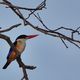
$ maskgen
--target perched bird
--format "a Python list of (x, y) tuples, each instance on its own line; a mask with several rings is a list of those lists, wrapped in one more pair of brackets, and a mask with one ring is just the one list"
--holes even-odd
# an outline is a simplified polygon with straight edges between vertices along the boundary
[(11, 48), (10, 49), (7, 57), (7, 61), (5, 65), (4, 64), (3, 69), (6, 69), (10, 63), (16, 59), (17, 57), (21, 55), (21, 54), (24, 50), (26, 46), (26, 40), (33, 38), (39, 35), (21, 35), (18, 37), (17, 38), (14, 43), (13, 43), (15, 48), (19, 51), (18, 56), (16, 52), (14, 52), (16, 51)]

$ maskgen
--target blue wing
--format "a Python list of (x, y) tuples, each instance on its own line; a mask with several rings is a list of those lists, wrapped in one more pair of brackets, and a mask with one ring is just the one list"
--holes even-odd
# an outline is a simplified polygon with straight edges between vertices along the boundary
[[(11, 47), (7, 56), (7, 60), (11, 54), (13, 50)], [(17, 43), (16, 41), (12, 44), (14, 44), (15, 47)]]
[(11, 54), (13, 50), (11, 47), (7, 56), (7, 60)]

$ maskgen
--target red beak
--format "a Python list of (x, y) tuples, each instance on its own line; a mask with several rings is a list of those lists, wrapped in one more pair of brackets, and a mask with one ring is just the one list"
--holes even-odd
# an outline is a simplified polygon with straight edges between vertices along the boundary
[(28, 38), (29, 39), (39, 36), (37, 35), (30, 35), (26, 37)]

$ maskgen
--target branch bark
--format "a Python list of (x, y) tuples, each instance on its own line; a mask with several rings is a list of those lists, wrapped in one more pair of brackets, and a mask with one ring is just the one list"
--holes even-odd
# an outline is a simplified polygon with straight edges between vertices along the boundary
[(26, 79), (24, 80), (29, 80), (28, 77), (26, 70), (27, 69), (28, 69), (32, 70), (36, 68), (36, 66), (25, 65), (22, 60), (21, 57), (22, 56), (18, 56), (16, 60), (19, 65), (20, 68), (22, 68), (23, 74), (23, 76), (21, 80)]
[(20, 23), (15, 25), (14, 25), (6, 29), (2, 30), (0, 30), (0, 33), (6, 32), (12, 30), (14, 28), (16, 28), (22, 24)]
[[(54, 37), (60, 38), (60, 39), (65, 46), (67, 48), (68, 48), (67, 43), (66, 45), (65, 40), (73, 44), (79, 48), (80, 48), (80, 40), (79, 39), (75, 39), (74, 36), (74, 35), (76, 32), (79, 36), (80, 34), (79, 30), (80, 28), (79, 26), (78, 28), (74, 30), (74, 29), (62, 27), (52, 30), (47, 27), (44, 23), (39, 14), (36, 15), (35, 12), (39, 10), (44, 10), (42, 9), (46, 7), (46, 0), (45, 0), (35, 8), (26, 8), (14, 5), (13, 6), (13, 2), (12, 4), (9, 0), (3, 0), (3, 2), (0, 2), (0, 4), (7, 5), (8, 7), (6, 8), (10, 8), (23, 22), (24, 26), (27, 26), (28, 25), (34, 29), (44, 34)], [(23, 72), (23, 76), (22, 80), (25, 79), (25, 80), (29, 80), (28, 77), (26, 70), (27, 69), (28, 69), (32, 70), (36, 68), (35, 66), (25, 65), (22, 61), (21, 57), (20, 56), (15, 60), (18, 62), (20, 68), (21, 67)], [(29, 20), (28, 22), (28, 18), (32, 15), (34, 15), (37, 19), (42, 25), (43, 26), (34, 26)], [(14, 46), (11, 41), (9, 37), (5, 35), (1, 34), (0, 35), (0, 39), (1, 38), (7, 41), (10, 46), (14, 48)], [(9, 28), (4, 30), (0, 30), (0, 33), (1, 33), (9, 31), (16, 27), (19, 27), (17, 26), (21, 25), (21, 23), (14, 25), (10, 27)], [(20, 10), (20, 9), (24, 10), (28, 10), (30, 13), (28, 17), (26, 19), (24, 16)], [(62, 30), (63, 29), (67, 31), (70, 31), (71, 35), (70, 36), (64, 35), (64, 34), (59, 32), (59, 30)]]
[[(49, 35), (55, 37), (61, 38), (61, 41), (63, 38), (63, 40), (67, 40), (68, 41), (76, 46), (76, 44), (78, 48), (80, 48), (79, 43), (80, 45), (80, 41), (75, 39), (72, 38), (74, 37), (69, 37), (61, 33), (57, 32), (59, 29), (62, 29), (60, 28), (59, 28), (55, 30), (50, 30), (47, 26), (43, 26), (47, 29), (40, 28), (39, 26), (35, 26), (30, 22), (27, 20), (26, 19), (23, 15), (20, 10), (16, 8), (16, 9), (12, 6), (13, 4), (7, 0), (3, 0), (8, 6), (9, 7), (10, 7), (13, 12), (21, 19), (22, 19), (25, 24), (25, 26), (28, 25), (35, 29), (36, 30), (47, 35)], [(79, 33), (79, 31), (77, 29), (76, 31), (72, 29), (65, 28), (63, 27), (65, 30), (70, 30), (73, 35), (73, 31), (75, 34), (75, 32)], [(38, 20), (43, 24), (41, 25), (44, 25), (43, 21), (39, 18)], [(34, 15), (34, 14), (33, 13), (33, 15)], [(62, 42), (63, 42), (64, 41), (62, 41)], [(67, 45), (66, 44), (66, 46), (67, 46)]]

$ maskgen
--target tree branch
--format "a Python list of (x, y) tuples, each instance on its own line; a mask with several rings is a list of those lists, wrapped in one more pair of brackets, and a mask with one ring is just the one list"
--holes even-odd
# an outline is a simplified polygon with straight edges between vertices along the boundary
[(12, 29), (17, 27), (21, 25), (21, 23), (14, 25), (6, 29), (2, 30), (0, 30), (0, 33), (6, 32), (12, 30)]
[[(54, 37), (59, 37), (59, 38), (66, 40), (70, 42), (70, 41), (77, 42), (75, 43), (76, 45), (80, 44), (80, 41), (75, 39), (73, 39), (73, 37), (69, 37), (61, 33), (57, 32), (56, 31), (60, 30), (60, 29), (70, 30), (73, 35), (73, 32), (75, 33), (76, 32), (79, 34), (79, 31), (73, 30), (74, 29), (64, 28), (64, 27), (59, 28), (55, 30), (51, 30), (47, 28), (47, 26), (46, 27), (47, 30), (41, 28), (39, 28), (39, 26), (36, 27), (36, 26), (33, 25), (32, 23), (31, 23), (29, 21), (24, 18), (24, 16), (23, 17), (21, 11), (18, 9), (15, 10), (13, 6), (11, 6), (13, 4), (6, 0), (2, 0), (7, 3), (6, 4), (9, 4), (8, 6), (12, 9), (12, 10), (18, 17), (24, 21), (24, 23), (26, 23), (27, 25), (29, 25), (36, 30), (40, 32)], [(40, 17), (38, 17), (38, 20), (40, 20), (43, 25), (44, 24), (43, 21), (40, 19)], [(78, 44), (76, 44), (76, 43), (78, 43)], [(16, 11), (16, 10), (18, 10)], [(69, 40), (71, 40), (69, 41)], [(19, 12), (18, 12), (19, 11)]]
[[(46, 7), (46, 0), (45, 0), (35, 8), (26, 8), (18, 6), (13, 5), (9, 0), (3, 0), (3, 2), (0, 2), (0, 4), (7, 5), (8, 7), (6, 8), (10, 8), (23, 22), (25, 27), (26, 26), (29, 25), (29, 26), (38, 31), (44, 34), (54, 37), (60, 38), (62, 42), (65, 46), (67, 49), (68, 47), (64, 40), (65, 40), (73, 44), (77, 47), (80, 48), (80, 40), (79, 39), (75, 39), (74, 36), (74, 35), (76, 32), (79, 36), (80, 34), (79, 30), (80, 28), (79, 26), (78, 28), (74, 30), (74, 29), (62, 27), (52, 30), (47, 27), (44, 23), (39, 14), (36, 15), (35, 13), (37, 10), (41, 10)], [(36, 68), (35, 66), (25, 65), (22, 61), (20, 57), (19, 57), (16, 59), (19, 65), (19, 67), (21, 67), (23, 72), (23, 76), (22, 80), (25, 79), (25, 80), (29, 80), (28, 77), (26, 70), (27, 69), (28, 69), (32, 70)], [(43, 26), (34, 26), (29, 20), (28, 22), (28, 18), (32, 15), (34, 15), (37, 19), (42, 25)], [(10, 46), (14, 48), (14, 46), (11, 41), (10, 38), (2, 34), (0, 34), (0, 38), (1, 38), (7, 41)], [(20, 10), (20, 9), (25, 10), (31, 11), (30, 12), (30, 13), (28, 17), (26, 19), (24, 16)], [(19, 26), (20, 24), (21, 26), (21, 23), (19, 24), (14, 25), (9, 28), (4, 30), (0, 30), (0, 33), (4, 32), (9, 31), (14, 28)], [(70, 31), (71, 35), (70, 33), (70, 36), (64, 35), (65, 34), (58, 32), (63, 29), (67, 31)], [(15, 50), (16, 52), (16, 49)]]
[(15, 51), (18, 57), (19, 54), (17, 53), (21, 53), (14, 47), (14, 45), (8, 36), (4, 35), (5, 34), (0, 34), (0, 38), (6, 40), (4, 41), (8, 41), (7, 42), (14, 51)]
[(24, 80), (29, 80), (28, 77), (26, 70), (27, 69), (28, 69), (32, 70), (36, 68), (36, 66), (25, 65), (22, 61), (21, 56), (18, 56), (16, 60), (19, 65), (20, 68), (21, 66), (23, 73), (23, 78), (20, 80), (26, 79)]

